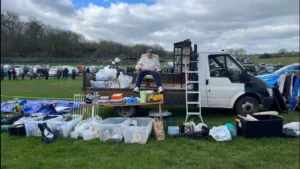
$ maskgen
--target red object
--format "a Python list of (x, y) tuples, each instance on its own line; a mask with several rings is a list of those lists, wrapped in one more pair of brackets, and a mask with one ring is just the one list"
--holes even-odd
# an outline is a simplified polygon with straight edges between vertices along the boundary
[(75, 66), (77, 67), (80, 73), (84, 72), (85, 68), (85, 66), (79, 65)]
[(113, 94), (111, 97), (112, 100), (119, 100), (123, 98), (123, 94), (121, 93), (117, 94)]

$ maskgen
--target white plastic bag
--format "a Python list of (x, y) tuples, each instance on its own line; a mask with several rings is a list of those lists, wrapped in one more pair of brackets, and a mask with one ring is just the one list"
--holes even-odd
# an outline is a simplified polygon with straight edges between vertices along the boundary
[(109, 66), (105, 66), (107, 67), (104, 67), (103, 71), (102, 71), (104, 76), (106, 76), (108, 78), (116, 78), (117, 72), (117, 70), (115, 69), (110, 69)]
[(118, 79), (119, 79), (120, 87), (121, 88), (123, 89), (126, 88), (130, 87), (130, 85), (132, 81), (133, 77), (132, 76), (124, 75), (121, 73), (121, 74)]
[(231, 136), (230, 132), (227, 128), (226, 126), (217, 126), (219, 127), (214, 127), (209, 131), (209, 135), (210, 135), (217, 141), (230, 141), (232, 139)]
[(104, 73), (103, 74), (103, 70), (99, 70), (98, 74), (97, 72), (96, 75), (96, 81), (104, 81), (108, 80), (108, 79)]

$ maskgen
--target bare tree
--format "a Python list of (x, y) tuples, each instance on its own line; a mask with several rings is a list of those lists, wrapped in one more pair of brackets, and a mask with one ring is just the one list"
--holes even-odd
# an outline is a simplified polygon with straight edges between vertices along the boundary
[(283, 55), (284, 57), (287, 52), (288, 52), (287, 49), (283, 48), (281, 49), (280, 49), (278, 53), (279, 53), (279, 55), (283, 57)]

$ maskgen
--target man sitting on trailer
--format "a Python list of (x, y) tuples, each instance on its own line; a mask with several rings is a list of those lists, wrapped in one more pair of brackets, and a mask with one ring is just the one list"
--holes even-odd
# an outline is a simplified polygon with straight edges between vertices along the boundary
[(161, 82), (159, 75), (160, 67), (159, 58), (158, 60), (158, 55), (153, 54), (153, 50), (151, 49), (147, 49), (145, 54), (142, 55), (136, 66), (136, 73), (138, 73), (138, 76), (136, 81), (136, 85), (134, 89), (134, 92), (139, 92), (140, 87), (143, 79), (146, 75), (152, 75), (155, 80), (158, 90), (159, 93), (163, 93), (163, 90)]

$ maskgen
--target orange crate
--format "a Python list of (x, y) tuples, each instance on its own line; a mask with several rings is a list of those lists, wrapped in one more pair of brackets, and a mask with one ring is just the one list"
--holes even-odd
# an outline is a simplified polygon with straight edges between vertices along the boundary
[(123, 94), (121, 93), (117, 94), (113, 94), (111, 97), (112, 100), (119, 100), (123, 98)]

